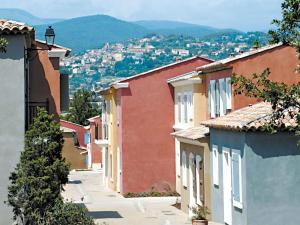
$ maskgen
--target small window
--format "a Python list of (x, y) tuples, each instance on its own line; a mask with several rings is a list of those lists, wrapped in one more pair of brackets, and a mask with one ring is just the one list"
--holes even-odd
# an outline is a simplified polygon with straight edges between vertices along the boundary
[(241, 167), (241, 157), (239, 153), (238, 154), (236, 150), (233, 150), (232, 153), (232, 186), (233, 200), (233, 204), (235, 207), (242, 208), (242, 186)]
[(217, 186), (219, 185), (219, 156), (218, 147), (215, 145), (213, 145), (213, 158), (212, 156), (213, 163), (212, 161), (213, 165), (213, 184)]
[(186, 155), (185, 151), (182, 151), (182, 177), (181, 175), (182, 179), (182, 185), (185, 187), (187, 187), (187, 162)]

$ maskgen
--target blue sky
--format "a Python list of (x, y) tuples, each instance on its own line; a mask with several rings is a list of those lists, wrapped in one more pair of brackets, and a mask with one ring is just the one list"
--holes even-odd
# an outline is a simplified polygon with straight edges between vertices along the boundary
[(267, 30), (272, 19), (280, 17), (280, 7), (282, 0), (1, 0), (0, 8), (13, 8), (17, 7), (28, 11), (37, 16), (47, 18), (69, 18), (87, 15), (100, 14), (105, 14), (130, 21), (137, 20), (172, 20), (188, 22), (198, 24), (218, 27), (223, 28), (234, 28), (244, 30)]

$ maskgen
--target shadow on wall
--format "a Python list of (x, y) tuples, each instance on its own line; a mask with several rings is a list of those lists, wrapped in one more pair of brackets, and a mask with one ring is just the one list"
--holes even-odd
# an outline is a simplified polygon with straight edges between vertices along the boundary
[(297, 145), (297, 141), (299, 141), (299, 137), (296, 137), (294, 133), (290, 132), (282, 132), (275, 134), (271, 134), (259, 132), (254, 133), (248, 134), (247, 141), (248, 146), (251, 148), (254, 153), (262, 157), (263, 158), (272, 158), (288, 156), (293, 156), (300, 155), (300, 149)]
[(92, 218), (97, 219), (117, 219), (124, 218), (118, 213), (120, 212), (114, 211), (93, 211), (88, 213)]
[[(30, 102), (44, 103), (49, 99), (49, 113), (54, 115), (55, 120), (59, 121), (59, 116), (57, 110), (57, 100), (55, 100), (52, 94), (50, 85), (55, 85), (57, 79), (60, 81), (58, 77), (49, 77), (47, 80), (46, 73), (50, 76), (54, 76), (53, 71), (58, 68), (56, 64), (51, 60), (50, 61), (45, 53), (47, 52), (41, 52), (37, 54), (35, 53), (32, 54), (30, 62), (30, 69), (29, 82), (30, 86), (29, 95)], [(47, 64), (51, 67), (46, 71), (45, 65), (41, 62), (41, 58), (46, 62), (48, 59), (51, 63)], [(56, 88), (55, 86), (51, 88)], [(58, 88), (59, 91), (59, 85)]]

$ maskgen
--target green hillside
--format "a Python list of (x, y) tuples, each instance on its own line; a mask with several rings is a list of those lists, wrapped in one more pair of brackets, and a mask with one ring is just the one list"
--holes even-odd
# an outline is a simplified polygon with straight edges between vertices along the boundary
[[(56, 43), (70, 48), (76, 53), (81, 52), (88, 49), (99, 48), (103, 43), (110, 42), (118, 42), (127, 40), (131, 38), (138, 38), (144, 36), (150, 31), (143, 27), (133, 23), (123, 21), (109, 16), (103, 15), (94, 15), (96, 16), (91, 16), (76, 18), (52, 24), (55, 30), (56, 34)], [(37, 38), (43, 39), (45, 28), (46, 30), (47, 25), (35, 26)]]
[(139, 21), (135, 22), (135, 23), (144, 27), (150, 30), (154, 33), (156, 33), (166, 35), (180, 35), (196, 37), (200, 38), (209, 35), (216, 33), (218, 33), (239, 32), (239, 31), (232, 29), (221, 29), (212, 27), (193, 24), (181, 22), (171, 21), (166, 21), (152, 20), (154, 21), (148, 20), (150, 21)]

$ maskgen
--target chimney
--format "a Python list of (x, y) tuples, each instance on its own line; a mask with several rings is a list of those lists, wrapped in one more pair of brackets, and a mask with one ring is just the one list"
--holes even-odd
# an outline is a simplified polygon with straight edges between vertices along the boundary
[(230, 58), (236, 57), (235, 56), (234, 52), (233, 51), (231, 54), (230, 52)]

